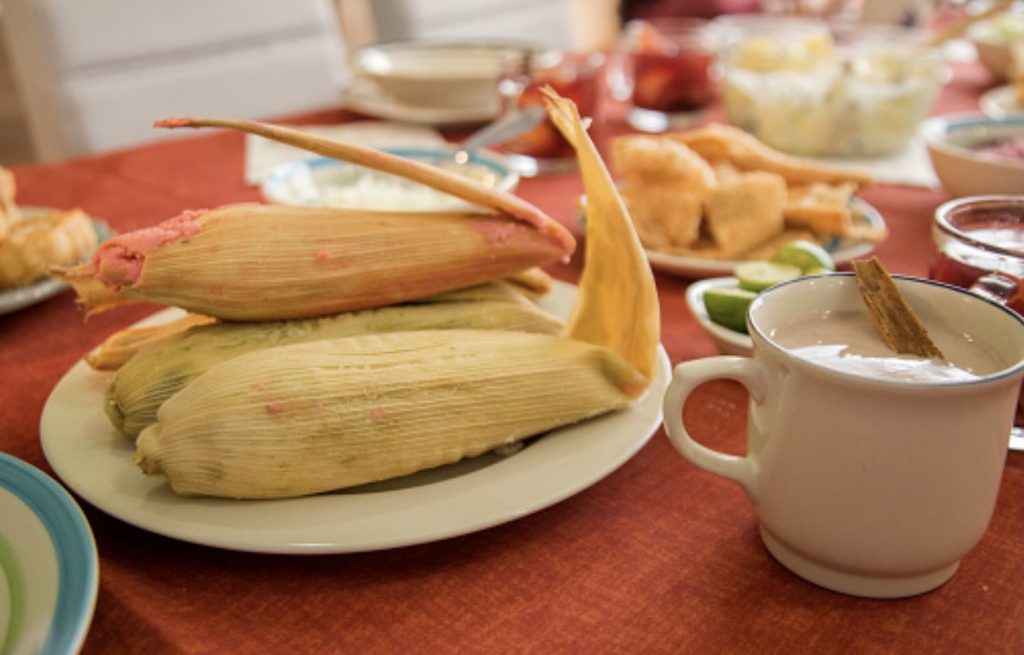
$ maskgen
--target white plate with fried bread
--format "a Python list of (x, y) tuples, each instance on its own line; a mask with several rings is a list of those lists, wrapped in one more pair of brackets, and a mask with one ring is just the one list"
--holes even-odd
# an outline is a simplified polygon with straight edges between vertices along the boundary
[(652, 266), (658, 270), (690, 278), (730, 275), (738, 260), (767, 259), (784, 243), (800, 239), (819, 241), (839, 264), (867, 253), (886, 235), (885, 223), (875, 209), (855, 196), (858, 191), (875, 180), (869, 172), (788, 155), (774, 150), (750, 134), (734, 126), (711, 123), (701, 127), (658, 136), (626, 135), (614, 139), (611, 148), (621, 195)]
[[(731, 275), (738, 260), (715, 259), (681, 255), (645, 249), (648, 259), (655, 270), (692, 279)], [(837, 266), (870, 254), (878, 244), (876, 242), (851, 238), (829, 237), (823, 240), (822, 245), (829, 253)], [(870, 204), (860, 198), (852, 198), (851, 207), (855, 224), (863, 225), (882, 230), (886, 229), (886, 224), (880, 213)]]
[[(27, 284), (8, 288), (0, 289), (0, 315), (11, 313), (48, 299), (68, 289), (68, 285), (54, 278), (43, 277)], [(97, 241), (102, 242), (115, 234), (105, 222), (92, 218), (92, 224), (97, 236)], [(34, 207), (22, 206), (20, 210), (24, 220), (31, 220), (35, 217), (58, 210), (42, 207)]]
[[(568, 498), (605, 477), (632, 457), (657, 430), (661, 420), (661, 398), (671, 371), (665, 349), (660, 349), (655, 380), (646, 394), (624, 410), (559, 429), (532, 440), (521, 451), (510, 456), (490, 454), (413, 475), (333, 493), (288, 499), (251, 501), (176, 496), (162, 477), (146, 477), (133, 462), (134, 443), (111, 427), (101, 407), (110, 374), (96, 372), (80, 361), (57, 383), (44, 408), (40, 424), (41, 442), (48, 461), (60, 478), (83, 499), (111, 515), (142, 529), (188, 542), (242, 551), (301, 554), (359, 552), (418, 544), (473, 532), (520, 518)], [(557, 315), (567, 316), (576, 287), (558, 282), (540, 304)], [(154, 324), (181, 316), (179, 310), (165, 310), (141, 323)]]

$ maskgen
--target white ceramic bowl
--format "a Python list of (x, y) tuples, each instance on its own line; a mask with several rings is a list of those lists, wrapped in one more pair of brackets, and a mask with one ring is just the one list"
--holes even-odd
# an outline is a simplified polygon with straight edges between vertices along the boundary
[(1012, 138), (1024, 138), (1024, 115), (993, 118), (978, 114), (935, 116), (924, 123), (922, 130), (931, 162), (937, 176), (947, 192), (956, 197), (995, 194), (1024, 194), (1024, 161), (980, 155), (974, 148), (998, 140)]
[(1012, 57), (1010, 44), (1013, 40), (1024, 38), (1024, 14), (1008, 14), (992, 19), (976, 23), (968, 31), (968, 37), (975, 47), (980, 61), (993, 75), (997, 81), (1006, 81), (1010, 76)]
[(738, 285), (738, 280), (734, 277), (707, 278), (693, 283), (688, 288), (686, 294), (686, 302), (691, 312), (698, 322), (712, 338), (722, 354), (727, 355), (750, 356), (752, 352), (752, 341), (750, 336), (744, 333), (738, 332), (712, 322), (708, 316), (703, 300), (704, 293), (709, 289), (734, 287)]
[(507, 41), (452, 42), (442, 41), (435, 42), (405, 41), (370, 46), (357, 50), (352, 57), (352, 65), (357, 74), (372, 80), (387, 94), (397, 101), (410, 106), (455, 109), (481, 109), (497, 111), (499, 103), (497, 87), (505, 57), (517, 51), (539, 49), (536, 45)]
[[(261, 192), (266, 201), (275, 204), (299, 206), (325, 206), (361, 209), (400, 211), (429, 211), (466, 209), (467, 203), (414, 182), (325, 157), (310, 160), (289, 162), (275, 167), (261, 185)], [(473, 152), (465, 166), (457, 164), (451, 159), (452, 149), (419, 147), (387, 149), (390, 154), (434, 164), (445, 161), (445, 166), (479, 180), (488, 186), (510, 192), (518, 185), (519, 177), (503, 156), (484, 150)]]

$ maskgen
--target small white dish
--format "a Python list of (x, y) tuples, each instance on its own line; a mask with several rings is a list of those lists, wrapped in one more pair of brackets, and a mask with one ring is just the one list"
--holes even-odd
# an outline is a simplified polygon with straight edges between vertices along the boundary
[[(691, 279), (730, 275), (739, 262), (735, 260), (716, 260), (661, 252), (648, 249), (646, 253), (652, 267), (657, 270)], [(831, 239), (823, 245), (837, 265), (845, 264), (857, 258), (863, 257), (872, 252), (877, 244), (869, 241), (841, 238)], [(868, 203), (855, 197), (851, 202), (855, 221), (881, 230), (886, 227), (885, 222), (880, 213)]]
[(722, 354), (726, 355), (751, 356), (752, 352), (752, 338), (747, 334), (738, 332), (713, 322), (708, 315), (703, 300), (704, 293), (708, 290), (714, 288), (729, 288), (738, 286), (738, 280), (734, 277), (720, 277), (700, 280), (690, 284), (686, 292), (686, 300), (688, 308), (701, 326), (711, 337)]
[(967, 38), (975, 47), (979, 60), (992, 74), (996, 80), (1005, 81), (1010, 77), (1013, 59), (1011, 49), (1013, 41), (1024, 35), (1024, 14), (1010, 11), (992, 18), (975, 23), (968, 29)]
[[(669, 359), (661, 348), (654, 381), (646, 394), (624, 409), (549, 432), (510, 457), (489, 454), (388, 481), (325, 494), (277, 500), (240, 500), (176, 496), (162, 478), (145, 476), (132, 461), (134, 443), (112, 427), (104, 414), (103, 400), (109, 377), (79, 362), (57, 384), (44, 406), (40, 424), (42, 449), (57, 475), (84, 499), (105, 512), (139, 528), (189, 542), (243, 551), (294, 554), (360, 552), (423, 543), (466, 534), (518, 519), (571, 497), (619, 468), (644, 446), (660, 425), (662, 396), (670, 375)], [(577, 288), (558, 281), (539, 305), (558, 316), (567, 317)], [(164, 310), (142, 324), (153, 324), (180, 315), (179, 310)]]
[[(44, 277), (26, 285), (0, 290), (0, 315), (11, 313), (48, 299), (71, 287), (55, 278)], [(104, 222), (93, 218), (93, 224), (100, 243), (112, 237), (116, 233)], [(29, 220), (33, 217), (53, 210), (49, 208), (24, 206), (19, 208), (25, 220)]]
[(928, 119), (922, 129), (931, 162), (937, 176), (945, 190), (954, 197), (1002, 194), (1024, 194), (1024, 160), (983, 156), (976, 151), (977, 147), (1000, 139), (1024, 138), (1024, 114), (995, 118), (980, 114), (941, 115)]
[[(261, 184), (261, 192), (266, 202), (297, 206), (323, 206), (396, 211), (425, 211), (458, 210), (470, 207), (468, 203), (420, 184), (391, 175), (327, 158), (319, 158), (306, 161), (294, 161), (276, 166)], [(452, 159), (453, 149), (418, 147), (385, 149), (391, 154), (431, 164), (442, 162), (453, 171), (462, 173), (490, 187), (511, 192), (518, 184), (520, 178), (503, 156), (484, 150), (472, 152), (466, 164), (456, 164)]]
[(1011, 85), (1004, 85), (988, 90), (979, 97), (979, 106), (986, 115), (995, 118), (1017, 115), (1024, 115), (1024, 106), (1017, 101), (1015, 88)]
[(5, 453), (0, 453), (0, 645), (5, 653), (74, 653), (80, 650), (91, 622), (98, 589), (98, 562), (94, 540), (87, 521), (72, 497), (49, 476), (26, 462)]

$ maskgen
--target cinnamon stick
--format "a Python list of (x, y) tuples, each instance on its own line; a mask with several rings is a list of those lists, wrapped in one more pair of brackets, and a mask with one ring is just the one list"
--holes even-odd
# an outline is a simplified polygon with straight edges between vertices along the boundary
[(910, 354), (928, 358), (936, 357), (944, 358), (941, 352), (928, 335), (926, 328), (913, 311), (877, 258), (873, 257), (869, 260), (856, 260), (852, 263), (860, 292), (885, 343), (894, 351), (901, 354)]

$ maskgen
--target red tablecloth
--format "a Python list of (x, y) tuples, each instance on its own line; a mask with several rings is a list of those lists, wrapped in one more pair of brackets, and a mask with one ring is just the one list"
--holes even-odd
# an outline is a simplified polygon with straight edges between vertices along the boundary
[[(996, 511), (987, 534), (948, 583), (934, 592), (910, 599), (883, 601), (858, 599), (823, 590), (792, 575), (775, 562), (760, 543), (751, 506), (738, 487), (701, 471), (680, 459), (661, 431), (632, 460), (595, 486), (551, 508), (495, 528), (431, 544), (366, 554), (303, 557), (239, 554), (147, 534), (82, 503), (94, 531), (100, 559), (100, 591), (85, 653), (450, 652), (645, 652), (773, 652), (1024, 653), (1024, 456), (1009, 455)], [(239, 134), (215, 133), (65, 163), (15, 167), (22, 204), (82, 207), (121, 231), (150, 224), (183, 210), (258, 198), (242, 181), (243, 139)], [(84, 322), (69, 293), (0, 319), (0, 448), (50, 472), (39, 443), (38, 424), (42, 407), (55, 383), (88, 350), (112, 332), (154, 311), (152, 306), (128, 307)], [(891, 225), (891, 236), (877, 252), (894, 272), (923, 275), (928, 268), (930, 216), (945, 196), (941, 192), (878, 186), (863, 193)], [(742, 452), (746, 395), (736, 384), (722, 382), (704, 386), (685, 412), (692, 432), (707, 444), (735, 452)], [(685, 281), (659, 274), (663, 342), (673, 363), (717, 353), (684, 306)], [(520, 194), (576, 230), (575, 205), (582, 186), (575, 174), (523, 181)], [(977, 69), (964, 69), (947, 88), (940, 105), (942, 111), (971, 110), (988, 77)], [(571, 281), (579, 271), (579, 261), (551, 272)], [(306, 118), (315, 122), (348, 118), (334, 110)]]

